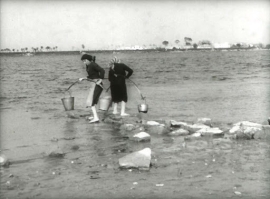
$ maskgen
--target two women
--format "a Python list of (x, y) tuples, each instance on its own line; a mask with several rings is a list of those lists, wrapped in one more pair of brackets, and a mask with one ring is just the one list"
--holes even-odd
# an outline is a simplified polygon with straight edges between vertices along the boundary
[[(110, 82), (111, 95), (113, 104), (113, 114), (118, 114), (117, 108), (117, 104), (121, 102), (121, 111), (120, 116), (129, 116), (125, 111), (125, 106), (128, 100), (126, 84), (125, 79), (130, 77), (134, 71), (126, 65), (122, 63), (115, 57), (111, 60), (110, 64), (109, 76), (108, 78)], [(99, 117), (98, 117), (95, 105), (97, 104), (100, 96), (103, 90), (103, 86), (102, 81), (104, 78), (105, 70), (95, 63), (95, 57), (84, 53), (81, 58), (86, 66), (86, 70), (89, 75), (85, 78), (80, 78), (79, 81), (87, 80), (90, 81), (90, 88), (89, 93), (87, 98), (86, 107), (91, 107), (93, 113), (93, 117), (89, 123), (95, 123), (99, 122)]]

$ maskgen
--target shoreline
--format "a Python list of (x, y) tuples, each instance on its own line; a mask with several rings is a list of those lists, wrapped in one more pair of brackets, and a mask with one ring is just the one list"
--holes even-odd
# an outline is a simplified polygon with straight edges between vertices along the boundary
[(132, 52), (130, 53), (139, 52), (191, 52), (204, 51), (208, 52), (231, 51), (253, 51), (270, 50), (270, 49), (266, 49), (262, 48), (262, 49), (253, 48), (249, 47), (251, 48), (208, 48), (192, 49), (194, 48), (186, 49), (163, 49), (165, 48), (157, 49), (153, 49), (133, 50), (86, 50), (66, 51), (51, 51), (33, 52), (29, 52), (31, 51), (25, 52), (0, 52), (0, 55), (23, 55), (28, 56), (25, 54), (30, 53), (32, 55), (38, 55), (47, 54), (45, 55), (54, 54), (66, 54), (71, 55), (76, 54), (80, 54), (82, 51), (88, 53), (121, 53), (121, 52), (125, 53)]

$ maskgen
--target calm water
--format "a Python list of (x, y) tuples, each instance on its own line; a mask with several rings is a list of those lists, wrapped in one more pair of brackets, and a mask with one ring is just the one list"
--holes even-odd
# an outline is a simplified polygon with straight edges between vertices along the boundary
[[(270, 78), (270, 66), (269, 59), (270, 51), (231, 51), (223, 52), (211, 51), (205, 52), (141, 52), (107, 53), (96, 53), (97, 63), (106, 69), (106, 78), (108, 74), (108, 61), (115, 55), (133, 69), (135, 73), (131, 78), (138, 86), (149, 104), (149, 119), (171, 119), (195, 122), (198, 117), (209, 117), (218, 124), (234, 123), (239, 121), (246, 120), (262, 123), (269, 117), (270, 107), (270, 90), (269, 86)], [(44, 139), (49, 140), (59, 132), (74, 132), (78, 128), (74, 122), (66, 122), (65, 113), (60, 99), (69, 94), (63, 91), (81, 77), (85, 77), (86, 73), (79, 54), (42, 54), (31, 57), (5, 55), (1, 56), (1, 134), (2, 146), (9, 148), (17, 141), (19, 146), (28, 145), (30, 136), (36, 137), (36, 142), (43, 146)], [(87, 92), (87, 81), (74, 85), (71, 89), (71, 93), (75, 98), (75, 109), (85, 111), (85, 99)], [(130, 114), (137, 114), (137, 104), (142, 102), (139, 94), (134, 85), (128, 82), (129, 98), (127, 109)], [(104, 87), (109, 87), (108, 80), (104, 80)], [(63, 122), (58, 122), (59, 117), (64, 118)], [(109, 94), (103, 91), (103, 95)], [(21, 144), (23, 139), (25, 143)], [(48, 121), (43, 118), (48, 118)]]
[[(180, 111), (188, 107), (187, 101), (197, 101), (199, 105), (205, 102), (213, 102), (212, 106), (213, 110), (222, 104), (232, 110), (236, 111), (232, 114), (237, 114), (236, 119), (240, 119), (239, 115), (247, 113), (251, 114), (249, 119), (261, 121), (268, 117), (269, 109), (269, 99), (270, 63), (269, 59), (270, 51), (252, 51), (204, 52), (136, 52), (112, 54), (112, 53), (96, 53), (97, 63), (106, 69), (106, 78), (108, 74), (108, 62), (113, 56), (117, 56), (125, 63), (134, 69), (134, 74), (131, 79), (135, 82), (146, 97), (156, 116), (161, 115), (165, 112), (170, 112), (175, 110), (176, 104), (181, 105)], [(86, 76), (84, 67), (80, 59), (80, 55), (70, 55), (44, 54), (31, 57), (18, 56), (1, 56), (1, 109), (11, 108), (12, 110), (21, 109), (29, 109), (33, 111), (45, 111), (63, 108), (57, 102), (64, 96), (63, 91), (67, 88), (80, 77)], [(87, 83), (83, 83), (73, 86), (71, 90), (73, 95), (77, 98), (78, 107), (84, 107), (85, 94), (87, 87)], [(136, 105), (140, 99), (139, 95), (133, 84), (129, 83), (130, 99), (135, 101), (135, 106), (130, 100), (130, 108), (136, 108)], [(237, 104), (241, 97), (246, 99), (245, 104)], [(159, 101), (163, 101), (163, 107), (154, 107)], [(146, 90), (150, 87), (158, 88), (152, 93)], [(192, 109), (197, 110), (202, 109), (195, 103)], [(247, 99), (255, 97), (257, 101), (256, 104)], [(175, 98), (169, 97), (165, 97), (175, 91)], [(250, 113), (250, 109), (256, 112), (257, 117)], [(104, 80), (105, 88), (109, 86), (108, 81)], [(205, 116), (214, 117), (218, 116), (207, 113)], [(177, 96), (178, 89), (184, 95)], [(84, 100), (80, 102), (80, 96)], [(243, 109), (238, 113), (237, 109)], [(191, 90), (188, 94), (186, 89)], [(204, 115), (203, 111), (200, 115)], [(222, 116), (223, 119), (228, 120)]]
[[(28, 178), (37, 170), (44, 174), (36, 178), (44, 184), (48, 182), (49, 186), (58, 186), (58, 182), (47, 180), (46, 176), (57, 167), (63, 167), (73, 175), (70, 179), (80, 182), (82, 178), (78, 173), (87, 173), (90, 165), (95, 169), (100, 164), (111, 165), (100, 173), (112, 180), (112, 184), (119, 182), (126, 182), (126, 172), (116, 174), (111, 168), (118, 168), (117, 159), (131, 152), (143, 148), (144, 144), (133, 144), (128, 140), (127, 135), (109, 124), (103, 123), (96, 125), (89, 125), (84, 118), (76, 119), (67, 116), (60, 99), (69, 94), (64, 92), (69, 86), (81, 77), (85, 77), (86, 73), (79, 54), (43, 54), (30, 57), (25, 57), (17, 55), (1, 55), (1, 102), (0, 107), (1, 115), (1, 150), (14, 163), (10, 170), (3, 174), (4, 179), (10, 180), (8, 175), (15, 172), (22, 177)], [(198, 117), (210, 117), (216, 127), (229, 127), (234, 123), (245, 120), (261, 123), (266, 122), (270, 112), (270, 59), (270, 51), (215, 51), (205, 52), (128, 52), (115, 54), (111, 53), (96, 53), (97, 63), (106, 69), (106, 78), (108, 74), (108, 62), (115, 55), (134, 70), (134, 74), (131, 78), (138, 86), (149, 104), (149, 112), (147, 116), (149, 120), (171, 120), (195, 122)], [(149, 173), (147, 179), (153, 184), (157, 183), (155, 177), (161, 179), (169, 185), (176, 174), (172, 172), (179, 169), (179, 162), (184, 170), (183, 175), (202, 175), (201, 167), (190, 167), (192, 161), (203, 161), (202, 157), (210, 160), (215, 153), (217, 163), (214, 170), (224, 169), (220, 174), (220, 181), (216, 181), (216, 185), (222, 184), (216, 190), (230, 190), (232, 180), (228, 178), (226, 172), (230, 174), (232, 165), (239, 169), (239, 173), (233, 179), (239, 181), (243, 175), (248, 176), (253, 175), (254, 180), (248, 180), (246, 185), (242, 187), (246, 193), (258, 196), (252, 189), (269, 197), (269, 144), (261, 140), (242, 142), (235, 142), (223, 145), (209, 146), (207, 141), (201, 141), (202, 146), (192, 142), (188, 144), (186, 149), (182, 149), (183, 137), (172, 138), (162, 135), (152, 134), (151, 143), (147, 143), (154, 153), (153, 158), (158, 160), (157, 166), (161, 169), (153, 169), (154, 175)], [(71, 87), (71, 93), (75, 98), (75, 114), (87, 114), (85, 107), (85, 98), (87, 94), (87, 82), (82, 82)], [(127, 112), (136, 120), (137, 105), (142, 102), (138, 92), (132, 82), (127, 82), (129, 99), (127, 106)], [(65, 154), (65, 158), (57, 161), (46, 158), (44, 154), (56, 149), (58, 146)], [(11, 198), (16, 194), (16, 190), (4, 189), (4, 193)], [(75, 167), (69, 170), (71, 160), (78, 160), (82, 162)], [(251, 171), (246, 167), (250, 164), (254, 164), (260, 175)], [(129, 173), (131, 182), (136, 181), (137, 176)], [(34, 186), (28, 183), (28, 188), (30, 194)], [(104, 80), (104, 87), (109, 87), (108, 80)], [(172, 189), (180, 184), (170, 184)], [(1, 186), (5, 187), (5, 181), (1, 181)], [(187, 190), (191, 188), (184, 182)], [(58, 142), (53, 142), (54, 138), (58, 138)], [(226, 183), (224, 188), (221, 181)], [(103, 92), (103, 96), (110, 93)], [(252, 182), (257, 184), (252, 187)]]

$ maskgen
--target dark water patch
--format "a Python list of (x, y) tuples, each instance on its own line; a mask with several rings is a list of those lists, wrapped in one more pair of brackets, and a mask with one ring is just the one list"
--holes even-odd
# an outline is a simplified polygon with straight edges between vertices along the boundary
[[(10, 109), (12, 109), (12, 107), (0, 107), (1, 110)], [(2, 106), (1, 104), (0, 106)]]
[(212, 79), (218, 81), (223, 81), (228, 80), (233, 78), (219, 76), (212, 76)]
[(36, 120), (41, 119), (41, 117), (31, 117), (32, 120)]
[(17, 148), (21, 148), (32, 147), (29, 145), (24, 145), (20, 146), (15, 147)]
[[(270, 64), (265, 64), (261, 65), (261, 68), (269, 68), (270, 66)], [(270, 71), (269, 72), (270, 74)]]
[(59, 110), (60, 109), (52, 108), (48, 108), (43, 111), (43, 112), (47, 113), (48, 112), (54, 112)]
[(128, 145), (125, 143), (123, 143), (123, 144), (111, 147), (111, 154), (125, 153), (128, 152)]
[(127, 140), (130, 138), (127, 136), (116, 136), (118, 137), (113, 137), (112, 136), (111, 141), (118, 142), (122, 142)]

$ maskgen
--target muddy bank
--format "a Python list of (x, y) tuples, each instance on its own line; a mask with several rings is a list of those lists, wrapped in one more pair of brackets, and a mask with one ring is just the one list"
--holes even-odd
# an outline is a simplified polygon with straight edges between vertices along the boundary
[[(129, 198), (253, 198), (269, 198), (270, 171), (269, 166), (270, 158), (269, 140), (233, 140), (221, 138), (210, 138), (210, 137), (187, 141), (183, 136), (170, 136), (161, 132), (149, 131), (151, 135), (151, 142), (135, 142), (128, 139), (129, 135), (134, 133), (132, 129), (121, 128), (121, 123), (126, 123), (141, 126), (140, 119), (150, 120), (149, 115), (134, 113), (129, 118), (120, 119), (118, 123), (112, 123), (108, 120), (94, 125), (89, 125), (85, 118), (88, 113), (80, 110), (65, 112), (60, 112), (48, 118), (43, 117), (37, 118), (32, 116), (31, 120), (35, 121), (34, 126), (38, 129), (45, 124), (49, 132), (53, 123), (54, 128), (61, 123), (65, 129), (62, 134), (52, 132), (46, 136), (46, 143), (42, 142), (44, 146), (34, 146), (39, 141), (34, 139), (30, 146), (16, 146), (13, 151), (5, 150), (1, 151), (10, 155), (11, 166), (7, 167), (1, 167), (1, 197), (6, 198)], [(118, 159), (125, 155), (149, 146), (152, 150), (151, 166), (149, 171), (143, 171), (135, 169), (119, 169)], [(57, 157), (51, 157), (47, 154), (54, 150), (62, 151), (65, 156)], [(28, 155), (17, 155), (13, 156), (14, 150)], [(160, 119), (156, 121), (167, 122)], [(100, 117), (104, 114), (101, 110)], [(29, 150), (34, 150), (30, 155)]]

